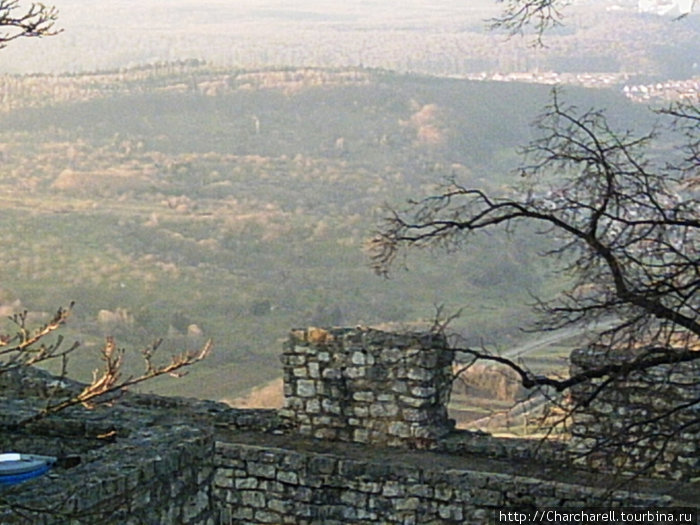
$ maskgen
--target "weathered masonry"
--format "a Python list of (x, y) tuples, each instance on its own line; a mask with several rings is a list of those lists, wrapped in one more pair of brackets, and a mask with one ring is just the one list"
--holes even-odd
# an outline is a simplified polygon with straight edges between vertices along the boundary
[(417, 448), (428, 448), (453, 428), (446, 413), (452, 378), (452, 354), (441, 335), (427, 334), (391, 334), (374, 330), (339, 329), (328, 331), (313, 330), (293, 331), (282, 356), (285, 394), (285, 407), (280, 413), (301, 434), (325, 439)]
[[(86, 414), (81, 411), (71, 411), (58, 418), (46, 419), (20, 432), (2, 431), (0, 438), (2, 449), (79, 459), (79, 463), (71, 468), (57, 468), (41, 478), (13, 486), (0, 488), (0, 524), (91, 524), (98, 523), (131, 524), (154, 523), (191, 525), (218, 522), (218, 510), (212, 503), (214, 470), (212, 460), (214, 449), (212, 435), (183, 421), (172, 420), (168, 425), (156, 423), (157, 408), (129, 406)], [(37, 404), (3, 399), (2, 427), (10, 426)]]
[[(393, 334), (365, 329), (307, 330), (292, 332), (283, 353), (286, 404), (283, 410), (239, 410), (219, 403), (129, 394), (116, 405), (89, 411), (78, 407), (19, 430), (13, 423), (40, 407), (44, 396), (72, 387), (36, 371), (8, 382), (6, 373), (0, 376), (3, 409), (0, 419), (0, 446), (24, 452), (80, 458), (79, 465), (59, 467), (46, 476), (0, 492), (0, 522), (4, 524), (182, 524), (186, 525), (249, 524), (490, 524), (498, 510), (511, 506), (544, 507), (610, 506), (699, 506), (697, 484), (686, 482), (698, 468), (679, 454), (654, 473), (671, 479), (624, 481), (573, 463), (566, 443), (541, 444), (538, 440), (495, 438), (487, 434), (453, 430), (445, 406), (450, 384), (450, 356), (441, 337), (427, 334)], [(605, 432), (605, 415), (624, 410), (619, 403), (634, 401), (630, 396), (600, 399), (611, 407), (590, 408), (598, 431)], [(593, 435), (580, 429), (578, 447)], [(621, 382), (619, 389), (632, 388), (631, 384)], [(576, 424), (588, 425), (587, 415)]]
[(311, 442), (299, 443), (292, 449), (282, 440), (278, 446), (272, 438), (264, 444), (245, 442), (217, 442), (217, 493), (223, 497), (221, 523), (253, 524), (272, 523), (333, 525), (354, 524), (492, 524), (496, 511), (510, 507), (589, 507), (602, 504), (640, 507), (669, 505), (672, 500), (668, 495), (621, 490), (609, 490), (590, 476), (577, 476), (574, 482), (569, 476), (545, 474), (533, 461), (512, 457), (509, 462), (497, 457), (483, 461), (473, 457), (452, 457), (425, 451), (402, 452), (396, 449), (372, 448), (344, 443), (326, 446)]
[[(583, 404), (575, 413), (572, 434), (571, 453), (582, 457), (581, 461), (592, 469), (607, 472), (615, 470), (631, 473), (641, 472), (658, 477), (687, 480), (700, 477), (700, 367), (700, 363), (691, 361), (658, 366), (648, 370), (634, 372), (599, 393), (597, 391), (602, 379), (598, 379), (581, 384), (572, 389), (572, 401), (581, 402), (593, 397), (593, 402)], [(621, 363), (629, 359), (629, 355), (607, 353), (600, 349), (590, 348), (574, 351), (571, 356), (572, 373), (607, 362)], [(677, 410), (681, 406), (685, 406), (685, 410)]]

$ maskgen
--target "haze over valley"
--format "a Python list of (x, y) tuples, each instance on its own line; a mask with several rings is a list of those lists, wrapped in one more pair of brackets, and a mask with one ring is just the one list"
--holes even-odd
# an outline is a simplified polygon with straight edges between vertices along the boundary
[(17, 43), (0, 52), (0, 215), (3, 248), (0, 252), (0, 310), (5, 316), (26, 309), (38, 323), (61, 305), (77, 301), (64, 337), (81, 341), (81, 353), (70, 361), (75, 376), (86, 378), (98, 360), (97, 349), (106, 335), (114, 335), (122, 346), (138, 349), (157, 337), (165, 337), (164, 353), (214, 338), (214, 354), (179, 381), (154, 381), (147, 389), (213, 399), (232, 399), (279, 375), (280, 344), (290, 328), (299, 326), (370, 325), (405, 329), (430, 324), (436, 304), (463, 313), (453, 324), (472, 343), (511, 347), (527, 338), (519, 329), (533, 317), (528, 305), (533, 295), (550, 296), (567, 280), (537, 256), (547, 241), (528, 235), (479, 237), (466, 252), (415, 254), (387, 280), (372, 274), (364, 247), (388, 206), (401, 207), (408, 199), (425, 197), (450, 178), (498, 193), (517, 183), (518, 149), (536, 136), (531, 123), (550, 99), (550, 83), (563, 83), (566, 101), (584, 107), (605, 107), (618, 128), (648, 130), (654, 119), (648, 108), (688, 94), (697, 96), (700, 58), (700, 15), (694, 13), (680, 20), (636, 12), (636, 2), (575, 1), (565, 25), (546, 37), (546, 47), (532, 47), (533, 35), (510, 38), (487, 30), (484, 20), (499, 13), (491, 0), (423, 2), (353, 1), (335, 7), (309, 0), (290, 7), (273, 0), (140, 2), (110, 1), (88, 11), (80, 1), (57, 2), (63, 34)]

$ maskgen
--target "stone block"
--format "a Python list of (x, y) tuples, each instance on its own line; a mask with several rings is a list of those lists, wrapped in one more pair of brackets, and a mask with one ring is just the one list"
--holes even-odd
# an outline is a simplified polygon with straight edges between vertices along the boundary
[(333, 418), (327, 415), (319, 415), (312, 418), (312, 424), (315, 426), (326, 427), (331, 425), (333, 421)]
[(296, 472), (288, 471), (277, 471), (277, 480), (283, 483), (295, 485), (298, 484), (298, 476)]
[(355, 365), (365, 365), (367, 361), (365, 353), (361, 351), (357, 351), (352, 353), (351, 359), (351, 363)]
[(253, 509), (249, 508), (241, 507), (235, 507), (232, 513), (232, 517), (237, 520), (252, 520), (253, 516)]
[(250, 490), (246, 490), (241, 492), (241, 502), (242, 506), (254, 508), (264, 508), (266, 505), (265, 499), (265, 495), (263, 492)]
[(403, 395), (399, 397), (400, 404), (410, 407), (417, 408), (425, 406), (428, 402), (422, 398), (417, 398), (406, 395)]
[(384, 485), (382, 489), (382, 496), (389, 497), (397, 497), (405, 495), (405, 487), (399, 483), (395, 481), (387, 481)]
[(357, 485), (357, 489), (362, 492), (370, 494), (377, 494), (381, 492), (382, 488), (382, 484), (377, 481), (368, 481), (360, 480)]
[(424, 499), (432, 499), (434, 494), (434, 489), (430, 485), (422, 484), (418, 484), (416, 485), (412, 485), (407, 488), (407, 494), (413, 496), (417, 496)]
[(389, 424), (388, 431), (389, 435), (405, 438), (409, 437), (411, 435), (410, 426), (406, 423), (398, 421)]
[(308, 468), (309, 472), (319, 473), (324, 474), (330, 474), (334, 473), (337, 467), (338, 460), (334, 457), (318, 455), (310, 458), (308, 462)]
[[(357, 417), (358, 418), (364, 418), (369, 416), (369, 407), (365, 405), (361, 406), (354, 406), (353, 411), (353, 415)], [(359, 421), (356, 423), (359, 424)]]
[(306, 365), (307, 361), (306, 355), (284, 355), (282, 360), (284, 364), (293, 367), (297, 367), (301, 366)]
[(323, 411), (336, 415), (342, 414), (342, 408), (340, 402), (329, 399), (323, 399), (321, 403)]
[(380, 356), (380, 360), (385, 363), (390, 364), (394, 364), (400, 362), (405, 356), (403, 350), (396, 348), (386, 348), (381, 351)]
[(436, 371), (420, 367), (409, 368), (407, 375), (408, 379), (412, 380), (423, 381), (430, 381), (434, 379)]
[(257, 463), (250, 463), (248, 466), (248, 471), (251, 476), (260, 477), (258, 478), (275, 479), (277, 471), (277, 467), (271, 464)]
[(234, 485), (236, 489), (254, 489), (258, 488), (259, 483), (257, 478), (253, 477), (248, 477), (244, 478), (238, 478), (234, 480)]
[(322, 378), (327, 379), (331, 379), (336, 380), (342, 378), (342, 372), (340, 369), (334, 368), (325, 368), (321, 373)]
[(404, 408), (401, 412), (404, 420), (408, 422), (420, 422), (427, 421), (430, 417), (428, 413), (424, 410)]
[(367, 503), (367, 495), (362, 493), (362, 492), (346, 490), (341, 493), (340, 498), (340, 502), (356, 507), (365, 507)]
[(409, 497), (405, 498), (399, 498), (394, 501), (394, 505), (397, 511), (405, 511), (407, 510), (414, 511), (418, 509), (420, 505), (420, 499), (416, 497)]
[(353, 430), (353, 441), (359, 443), (368, 443), (370, 440), (370, 432), (366, 429), (361, 428), (357, 428)]
[(221, 467), (216, 470), (214, 478), (214, 485), (225, 488), (229, 488), (234, 486), (233, 473), (233, 469), (228, 468), (224, 467)]
[(304, 467), (306, 463), (306, 455), (300, 452), (286, 451), (280, 462), (280, 468), (286, 468), (292, 470), (298, 470)]
[(282, 515), (288, 515), (290, 511), (291, 503), (290, 499), (286, 499), (271, 497), (269, 497), (268, 502), (268, 508), (273, 511)]
[(308, 378), (309, 376), (309, 372), (307, 368), (308, 367), (297, 367), (292, 370), (292, 373), (294, 377), (299, 378)]
[(348, 378), (353, 379), (357, 379), (364, 378), (366, 374), (367, 369), (363, 366), (356, 366), (354, 367), (350, 367), (344, 370), (343, 375)]
[(399, 413), (399, 409), (397, 405), (388, 403), (372, 403), (369, 408), (369, 415), (373, 418), (387, 418), (396, 417)]
[(298, 396), (307, 398), (316, 396), (317, 392), (316, 385), (315, 381), (311, 380), (298, 380), (296, 386), (297, 394)]
[(333, 428), (318, 428), (313, 431), (309, 430), (309, 434), (318, 439), (335, 440), (338, 438), (339, 434), (337, 430)]
[(436, 389), (433, 387), (410, 387), (410, 393), (414, 396), (420, 398), (428, 398), (434, 396), (436, 393)]
[[(390, 386), (391, 393), (400, 394), (404, 394), (408, 393), (409, 387), (407, 383), (402, 381), (393, 381)], [(396, 398), (396, 396), (393, 397)]]
[(320, 378), (320, 371), (319, 364), (317, 363), (309, 363), (307, 369), (308, 367), (308, 377), (313, 378), (311, 379), (316, 379)]
[(360, 391), (352, 393), (353, 400), (363, 402), (373, 402), (375, 399), (375, 394), (370, 391)]
[(297, 397), (286, 397), (285, 400), (285, 404), (284, 409), (298, 410), (303, 409), (304, 405), (304, 401)]
[(317, 399), (313, 398), (315, 399), (311, 399), (306, 402), (305, 411), (310, 414), (317, 414), (321, 412), (321, 402)]
[(452, 487), (442, 484), (434, 487), (434, 496), (436, 500), (444, 501), (448, 501), (452, 498), (454, 493)]
[(254, 515), (256, 522), (262, 523), (279, 524), (281, 521), (281, 516), (277, 513), (264, 510), (256, 510)]

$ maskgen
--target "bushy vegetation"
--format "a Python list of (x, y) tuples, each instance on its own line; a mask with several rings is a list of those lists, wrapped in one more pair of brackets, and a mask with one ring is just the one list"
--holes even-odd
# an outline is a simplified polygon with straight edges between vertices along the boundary
[[(167, 333), (166, 348), (194, 347), (210, 336), (215, 342), (215, 353), (176, 385), (149, 384), (149, 388), (205, 397), (230, 397), (278, 373), (279, 340), (293, 326), (342, 324), (413, 323), (432, 317), (431, 304), (443, 303), (452, 310), (465, 307), (459, 327), (473, 342), (509, 343), (528, 314), (528, 293), (546, 296), (553, 283), (531, 240), (507, 243), (500, 237), (485, 237), (447, 268), (427, 253), (411, 261), (412, 272), (384, 281), (373, 276), (363, 250), (384, 202), (396, 203), (434, 191), (434, 181), (453, 177), (498, 192), (514, 163), (515, 147), (528, 141), (529, 123), (547, 98), (549, 90), (543, 86), (471, 82), (362, 71), (285, 70), (252, 72), (211, 68), (198, 63), (181, 64), (85, 76), (11, 78), (0, 117), (0, 224), (3, 248), (0, 252), (1, 308), (5, 313), (26, 307), (37, 320), (70, 299), (77, 303), (66, 335), (84, 342), (77, 376), (85, 377), (98, 358), (104, 335), (113, 335), (125, 344), (136, 344)], [(571, 90), (570, 97), (583, 105), (611, 106), (622, 117), (635, 120), (643, 113), (612, 92)]]

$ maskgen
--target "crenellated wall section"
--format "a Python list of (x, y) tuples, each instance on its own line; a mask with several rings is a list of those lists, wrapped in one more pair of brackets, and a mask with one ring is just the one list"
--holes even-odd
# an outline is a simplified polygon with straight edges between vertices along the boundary
[(455, 425), (448, 418), (447, 407), (452, 381), (452, 353), (447, 346), (443, 336), (429, 333), (395, 334), (369, 329), (337, 329), (331, 330), (310, 329), (292, 331), (282, 355), (285, 403), (280, 413), (299, 434), (325, 439), (414, 448), (432, 448), (439, 438), (450, 432)]
[[(286, 400), (284, 410), (235, 410), (221, 403), (129, 394), (113, 406), (89, 410), (77, 407), (22, 429), (14, 424), (40, 406), (48, 395), (57, 395), (55, 378), (31, 370), (21, 377), (0, 376), (3, 411), (0, 415), (0, 447), (79, 460), (59, 467), (46, 476), (3, 491), (0, 495), (0, 522), (11, 524), (181, 524), (185, 525), (278, 524), (491, 524), (497, 512), (511, 506), (520, 508), (618, 506), (651, 507), (698, 504), (697, 484), (687, 483), (698, 463), (677, 476), (675, 458), (655, 473), (672, 479), (667, 481), (627, 480), (574, 464), (567, 443), (497, 437), (453, 429), (445, 408), (451, 382), (451, 356), (442, 337), (429, 334), (393, 334), (365, 329), (293, 330), (282, 354)], [(597, 432), (606, 432), (604, 414), (624, 415), (618, 402), (634, 400), (624, 396), (599, 400), (609, 408), (596, 409)], [(580, 432), (577, 436), (587, 444), (593, 435)], [(586, 415), (576, 425), (589, 424)]]

